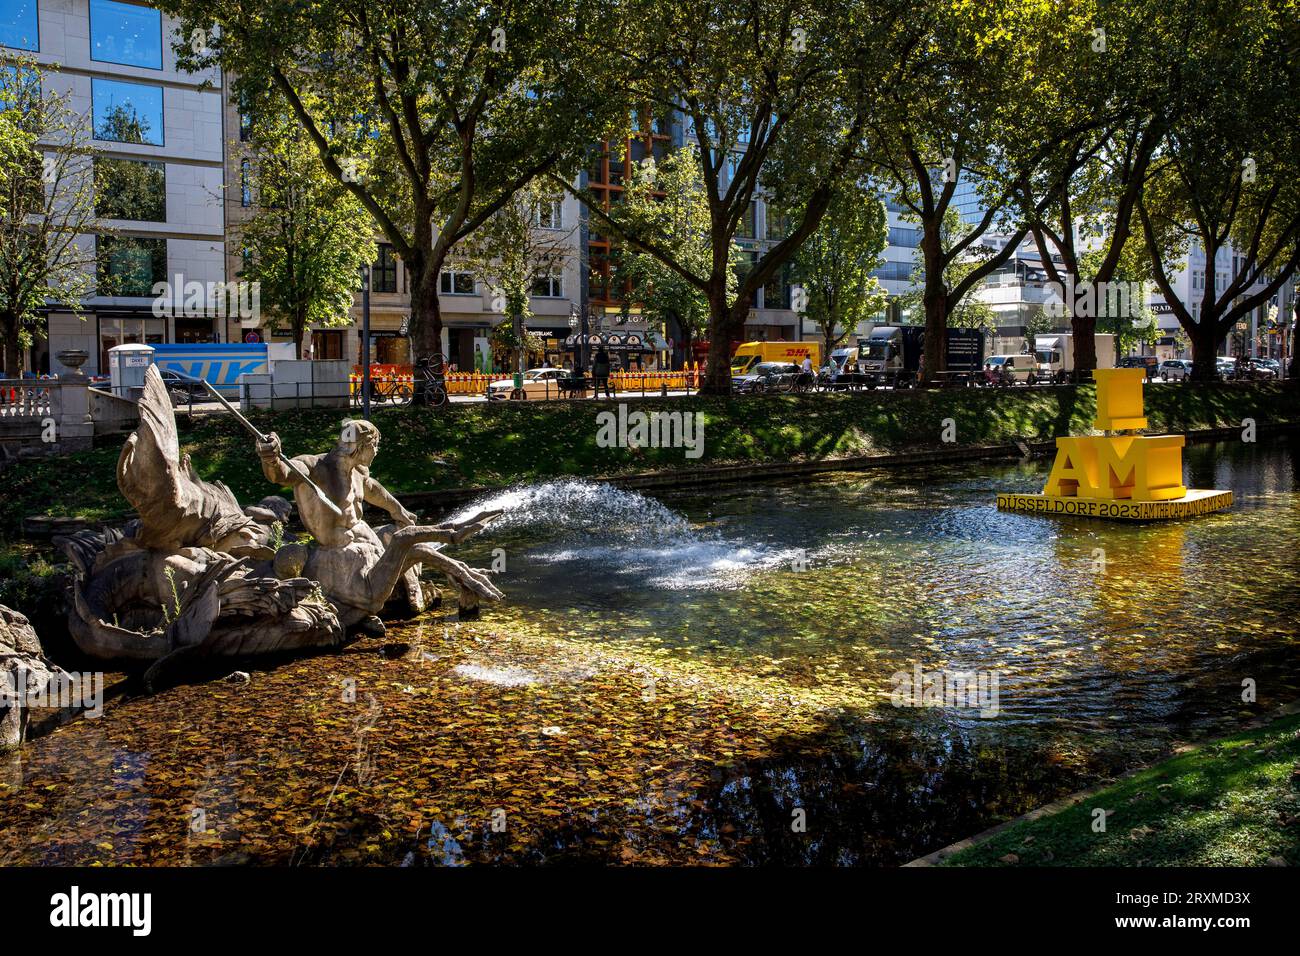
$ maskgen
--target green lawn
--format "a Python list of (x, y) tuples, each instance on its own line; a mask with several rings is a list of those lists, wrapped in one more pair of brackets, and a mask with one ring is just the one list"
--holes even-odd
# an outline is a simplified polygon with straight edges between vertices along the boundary
[[(957, 444), (976, 445), (1049, 438), (1090, 429), (1096, 395), (1091, 385), (1074, 388), (764, 396), (748, 398), (679, 398), (630, 401), (629, 410), (698, 411), (704, 418), (704, 453), (699, 459), (686, 460), (681, 449), (598, 448), (596, 414), (615, 406), (596, 401), (457, 405), (446, 411), (383, 409), (373, 414), (384, 438), (374, 473), (397, 494), (459, 487), (494, 486), (566, 476), (599, 476), (716, 464), (800, 461), (938, 448), (945, 418), (954, 419)], [(128, 508), (116, 489), (114, 468), (119, 449), (115, 443), (81, 455), (24, 463), (6, 473), (7, 493), (0, 501), (0, 538), (14, 534), (25, 515), (42, 514), (100, 519), (118, 517)], [(1275, 386), (1223, 384), (1199, 387), (1163, 386), (1146, 389), (1151, 429), (1177, 431), (1239, 424), (1245, 416), (1261, 422), (1300, 421), (1300, 393)], [(249, 435), (224, 413), (179, 424), (182, 443), (202, 477), (225, 481), (247, 504), (275, 491), (262, 477)], [(277, 430), (289, 455), (326, 451), (333, 445), (343, 413), (340, 409), (254, 414), (258, 427)]]
[[(1300, 716), (1290, 716), (1261, 729), (1246, 732), (1198, 748), (1155, 765), (1056, 814), (1014, 825), (986, 842), (946, 858), (944, 866), (1159, 866), (1256, 866), (1300, 863)], [(1094, 832), (1093, 825), (1097, 809), (1108, 811), (1105, 832)]]

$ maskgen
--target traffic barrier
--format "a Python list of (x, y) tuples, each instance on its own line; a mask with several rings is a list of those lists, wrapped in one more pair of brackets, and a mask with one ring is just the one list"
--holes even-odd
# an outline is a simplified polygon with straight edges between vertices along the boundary
[[(610, 380), (611, 390), (615, 392), (662, 393), (665, 387), (670, 391), (698, 390), (701, 373), (701, 365), (695, 364), (678, 371), (618, 371), (611, 374)], [(448, 372), (443, 375), (448, 395), (483, 395), (491, 383), (512, 380), (512, 373), (506, 372)], [(372, 381), (386, 385), (392, 383), (413, 384), (414, 379), (412, 366), (386, 365), (371, 365)], [(362, 375), (355, 366), (351, 378), (353, 395), (359, 395)]]

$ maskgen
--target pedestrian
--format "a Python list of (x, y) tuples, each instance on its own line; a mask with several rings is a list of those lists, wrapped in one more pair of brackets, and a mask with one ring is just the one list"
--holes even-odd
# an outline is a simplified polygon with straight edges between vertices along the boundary
[(603, 388), (606, 398), (613, 398), (610, 389), (610, 357), (607, 351), (602, 347), (597, 353), (593, 361), (593, 397), (597, 397), (599, 391)]

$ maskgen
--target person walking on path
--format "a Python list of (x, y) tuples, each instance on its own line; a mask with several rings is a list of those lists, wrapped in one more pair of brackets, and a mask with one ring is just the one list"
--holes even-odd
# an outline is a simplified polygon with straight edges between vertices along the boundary
[(610, 387), (610, 356), (605, 349), (601, 348), (593, 359), (593, 397), (597, 397), (603, 387), (606, 398), (612, 398)]

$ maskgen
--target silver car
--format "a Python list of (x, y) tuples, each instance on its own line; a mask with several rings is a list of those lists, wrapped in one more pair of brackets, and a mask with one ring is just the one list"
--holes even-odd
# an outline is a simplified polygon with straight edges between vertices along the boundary
[(1163, 361), (1159, 367), (1159, 376), (1164, 382), (1175, 381), (1182, 381), (1190, 378), (1192, 370), (1192, 361), (1183, 359), (1176, 359)]

